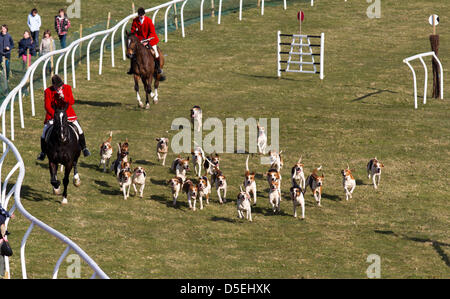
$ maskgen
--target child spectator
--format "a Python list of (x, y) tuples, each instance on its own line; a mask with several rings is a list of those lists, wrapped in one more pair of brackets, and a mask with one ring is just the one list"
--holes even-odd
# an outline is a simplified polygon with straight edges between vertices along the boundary
[(5, 60), (6, 68), (7, 79), (9, 79), (10, 67), (10, 55), (11, 51), (14, 47), (14, 43), (12, 38), (10, 34), (8, 33), (8, 29), (7, 25), (3, 25), (1, 26), (0, 39), (0, 65), (3, 58), (4, 56)]
[[(29, 68), (31, 61), (31, 56), (35, 56), (35, 45), (29, 31), (25, 31), (23, 35), (23, 40), (22, 38), (19, 42), (19, 58), (22, 58), (24, 66), (27, 65)], [(27, 57), (27, 50), (29, 50), (28, 55)]]
[(55, 16), (55, 29), (57, 34), (58, 34), (60, 41), (61, 48), (65, 48), (66, 46), (66, 37), (68, 30), (70, 27), (70, 20), (68, 19), (64, 9), (60, 9), (59, 11), (59, 15)]
[[(52, 39), (50, 30), (46, 30), (44, 33), (43, 38), (39, 47), (40, 51), (39, 51), (41, 56), (42, 56), (52, 51), (56, 50), (55, 42), (53, 38)], [(51, 65), (49, 64), (47, 64), (47, 70), (50, 74), (51, 70)]]
[(36, 8), (33, 8), (28, 17), (27, 23), (31, 33), (31, 36), (37, 46), (39, 43), (39, 32), (41, 25), (41, 18)]

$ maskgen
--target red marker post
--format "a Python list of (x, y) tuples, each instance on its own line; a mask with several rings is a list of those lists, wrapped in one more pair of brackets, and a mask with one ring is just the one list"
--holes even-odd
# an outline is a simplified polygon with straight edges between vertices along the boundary
[(303, 11), (299, 11), (297, 15), (297, 18), (299, 22), (299, 26), (300, 36), (301, 34), (301, 25), (304, 19), (304, 15)]

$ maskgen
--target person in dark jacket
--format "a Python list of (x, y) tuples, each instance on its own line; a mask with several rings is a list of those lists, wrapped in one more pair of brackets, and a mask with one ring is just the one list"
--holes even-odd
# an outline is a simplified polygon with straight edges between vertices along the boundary
[[(5, 221), (6, 223), (7, 218), (14, 218), (14, 215), (10, 215), (4, 208), (0, 206), (0, 247), (3, 242), (7, 240), (6, 237), (9, 234), (6, 230)], [(8, 277), (8, 273), (5, 273), (5, 265), (4, 256), (0, 255), (0, 279), (5, 277), (6, 278)]]
[(69, 29), (71, 25), (69, 19), (68, 19), (64, 9), (60, 9), (59, 11), (59, 15), (55, 16), (55, 29), (57, 34), (58, 34), (60, 41), (61, 48), (65, 48), (66, 46), (66, 37)]
[(10, 67), (10, 57), (11, 51), (14, 47), (14, 43), (12, 38), (10, 34), (8, 32), (8, 27), (7, 25), (3, 25), (1, 26), (0, 37), (0, 63), (3, 58), (5, 58), (6, 71), (7, 75), (7, 79), (9, 79)]
[[(22, 58), (24, 65), (26, 65), (28, 61), (28, 67), (30, 66), (31, 60), (31, 56), (35, 56), (36, 52), (35, 51), (35, 45), (33, 40), (29, 31), (25, 31), (23, 35), (23, 39), (20, 40), (18, 45), (19, 49), (18, 48), (19, 58)], [(27, 50), (29, 50), (28, 57), (27, 54)]]

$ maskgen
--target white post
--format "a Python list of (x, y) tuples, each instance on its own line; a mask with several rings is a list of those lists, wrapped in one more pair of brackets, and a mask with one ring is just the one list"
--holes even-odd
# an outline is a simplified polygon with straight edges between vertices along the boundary
[(314, 0), (311, 0), (311, 6), (315, 5), (314, 4)]
[[(22, 93), (20, 88), (19, 91), (19, 107), (20, 117), (21, 127), (23, 130), (24, 126), (24, 121), (23, 110), (22, 97)], [(34, 110), (34, 100), (32, 103), (32, 110)], [(34, 114), (33, 115), (34, 117)]]
[(127, 23), (128, 22), (124, 22), (123, 26), (122, 27), (121, 40), (122, 38), (122, 48), (123, 60), (126, 61), (126, 53), (125, 36), (125, 30)]
[(90, 49), (91, 45), (95, 38), (94, 36), (89, 42), (87, 48), (87, 80), (90, 81)]
[(262, 0), (261, 5), (261, 15), (264, 15), (264, 0)]
[(277, 71), (278, 77), (281, 77), (281, 65), (280, 60), (281, 62), (281, 56), (280, 51), (281, 53), (281, 47), (280, 42), (281, 44), (281, 38), (280, 36), (281, 32), (279, 31), (277, 31)]
[(219, 3), (218, 19), (218, 24), (222, 23), (221, 22), (221, 18), (222, 6), (222, 0), (220, 0)]
[(203, 8), (204, 0), (201, 0), (200, 9), (200, 30), (203, 30)]
[(165, 43), (167, 43), (168, 39), (168, 13), (170, 9), (173, 6), (169, 5), (166, 9), (164, 18), (165, 30)]
[(320, 79), (323, 80), (324, 76), (324, 47), (325, 37), (324, 33), (321, 33), (321, 40), (320, 57)]
[(61, 54), (60, 57), (59, 56), (56, 62), (55, 69), (54, 73), (57, 74), (58, 74), (59, 66), (61, 59), (65, 56), (67, 52), (65, 52)]
[(242, 10), (243, 0), (240, 0), (239, 5), (239, 20), (242, 20)]
[(182, 5), (181, 10), (181, 18), (182, 32), (182, 36), (184, 39), (185, 35), (184, 19), (184, 7), (186, 4), (188, 0), (185, 0)]
[(159, 9), (156, 9), (158, 10), (154, 10), (156, 11), (154, 12), (152, 17), (152, 21), (155, 26), (156, 22), (156, 16), (159, 11)]
[(66, 53), (64, 59), (64, 84), (67, 84), (68, 83), (67, 74), (67, 60), (71, 50), (73, 49), (71, 47)]
[(115, 34), (117, 30), (117, 29), (112, 32), (111, 41), (111, 63), (113, 68), (115, 67), (114, 54), (114, 40)]
[(21, 243), (20, 254), (22, 270), (22, 275), (23, 279), (27, 279), (26, 265), (25, 254), (25, 250), (26, 242), (34, 226), (34, 222), (31, 222), (31, 223), (24, 236)]
[(100, 48), (100, 53), (99, 70), (99, 75), (103, 74), (102, 73), (102, 64), (103, 58), (104, 44), (109, 34), (106, 34), (104, 38), (102, 40)]
[(284, 10), (288, 9), (287, 8), (287, 1), (285, 0), (284, 1), (283, 6), (284, 4)]
[(427, 89), (427, 85), (428, 75), (427, 67), (422, 57), (419, 57), (419, 59), (421, 62), (424, 68), (425, 73), (424, 84), (424, 93), (423, 104), (426, 104)]
[[(14, 94), (11, 99), (10, 104), (10, 116), (11, 136), (11, 141), (14, 141), (14, 107), (14, 102), (16, 95), (17, 94)], [(4, 115), (3, 117), (5, 117)]]
[(36, 71), (37, 66), (31, 71), (30, 76), (30, 100), (31, 104), (32, 116), (35, 116), (35, 112), (34, 95), (34, 80), (33, 80), (35, 69)]
[(414, 68), (412, 67), (408, 61), (404, 60), (404, 64), (405, 62), (411, 70), (413, 74), (414, 91), (414, 106), (416, 110), (418, 108), (417, 101), (417, 89), (416, 76)]
[(47, 87), (46, 76), (46, 71), (47, 65), (51, 58), (50, 56), (49, 59), (48, 57), (44, 63), (43, 68), (43, 85), (44, 91)]
[[(72, 80), (73, 88), (76, 88), (76, 83), (75, 66), (75, 54), (77, 49), (79, 45), (78, 43), (74, 48), (72, 52), (71, 63), (72, 61)], [(81, 52), (81, 49), (80, 50)]]
[(53, 273), (53, 279), (57, 279), (58, 274), (60, 266), (63, 261), (71, 249), (69, 245), (68, 245), (58, 260), (55, 266)]

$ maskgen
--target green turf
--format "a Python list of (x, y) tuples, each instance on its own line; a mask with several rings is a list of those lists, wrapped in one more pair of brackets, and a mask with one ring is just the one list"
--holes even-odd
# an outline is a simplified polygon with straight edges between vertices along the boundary
[[(116, 67), (111, 69), (109, 51), (105, 56), (104, 75), (97, 76), (98, 60), (92, 62), (91, 82), (85, 80), (85, 62), (77, 70), (76, 109), (93, 155), (80, 161), (81, 188), (69, 187), (69, 205), (62, 207), (59, 198), (52, 195), (46, 163), (35, 163), (44, 116), (42, 91), (37, 91), (37, 117), (31, 117), (29, 99), (25, 98), (26, 130), (16, 129), (16, 144), (27, 166), (21, 201), (29, 212), (76, 241), (113, 278), (365, 278), (369, 253), (381, 256), (382, 278), (448, 278), (450, 273), (449, 260), (449, 142), (450, 130), (448, 102), (434, 99), (414, 110), (411, 72), (402, 62), (403, 58), (430, 50), (428, 38), (432, 28), (425, 22), (431, 13), (439, 14), (442, 21), (438, 28), (441, 37), (440, 56), (446, 73), (449, 59), (449, 30), (445, 23), (448, 7), (447, 0), (383, 1), (381, 19), (370, 19), (366, 17), (367, 1), (340, 1), (322, 0), (314, 6), (267, 7), (263, 18), (257, 9), (246, 10), (240, 23), (236, 14), (225, 15), (220, 26), (207, 19), (202, 33), (197, 23), (186, 28), (186, 38), (182, 39), (179, 31), (170, 34), (168, 43), (160, 44), (166, 55), (166, 71), (168, 78), (160, 87), (160, 104), (152, 105), (149, 111), (138, 109), (131, 77), (125, 75), (129, 62), (116, 59)], [(228, 179), (230, 203), (219, 205), (215, 194), (211, 204), (202, 211), (193, 212), (186, 208), (186, 195), (180, 196), (180, 207), (170, 207), (171, 195), (165, 181), (173, 176), (167, 167), (159, 165), (155, 152), (155, 137), (175, 135), (170, 129), (172, 119), (189, 116), (189, 109), (194, 105), (201, 105), (205, 117), (280, 118), (280, 147), (284, 154), (282, 214), (273, 216), (269, 208), (267, 183), (262, 176), (268, 166), (258, 164), (258, 156), (251, 157), (250, 168), (258, 173), (258, 204), (253, 210), (253, 224), (237, 219), (235, 199), (243, 179), (246, 155), (222, 154), (221, 168)], [(325, 79), (321, 82), (317, 75), (291, 74), (276, 78), (276, 30), (291, 34), (297, 30), (296, 11), (301, 8), (305, 13), (304, 34), (326, 33)], [(143, 199), (123, 200), (115, 178), (98, 170), (99, 146), (111, 129), (114, 133), (113, 141), (118, 142), (128, 138), (134, 164), (145, 166), (149, 176)], [(288, 199), (290, 168), (302, 154), (306, 172), (322, 164), (325, 180), (322, 208), (317, 207), (310, 192), (306, 194), (306, 221), (292, 218), (292, 204)], [(58, 257), (65, 247), (56, 240), (36, 228), (27, 245), (27, 261), (29, 277), (49, 277)], [(20, 214), (10, 224), (10, 240), (16, 253), (11, 262), (13, 277), (20, 277), (19, 243), (29, 223)], [(376, 155), (385, 165), (379, 189), (375, 191), (365, 173), (366, 163)], [(348, 164), (352, 167), (358, 184), (352, 200), (346, 202), (339, 171)], [(104, 13), (109, 7), (119, 8), (119, 1), (99, 2), (93, 9), (92, 15)], [(19, 14), (11, 3), (7, 21), (13, 23)], [(422, 94), (423, 73), (418, 71), (419, 96)], [(90, 277), (91, 271), (83, 264), (82, 277)], [(64, 277), (68, 263), (64, 263), (60, 273)], [(176, 155), (169, 153), (167, 161), (169, 165)], [(421, 70), (420, 62), (415, 62), (416, 69)], [(48, 1), (48, 7), (58, 6)], [(445, 76), (445, 87), (450, 82)]]

